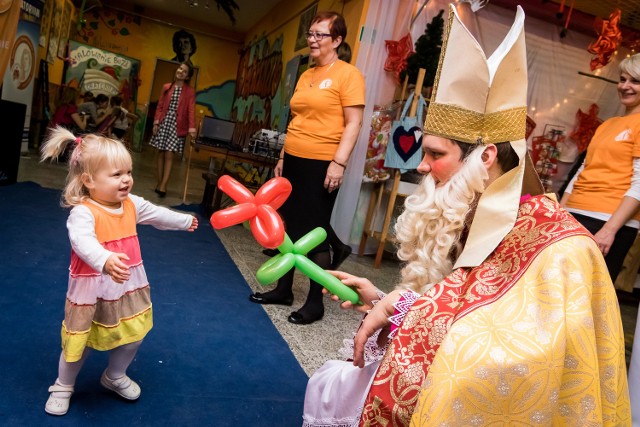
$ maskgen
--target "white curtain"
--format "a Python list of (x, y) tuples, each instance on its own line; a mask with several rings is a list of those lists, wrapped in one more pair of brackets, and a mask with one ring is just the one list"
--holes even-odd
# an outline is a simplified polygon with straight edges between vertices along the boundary
[[(351, 237), (361, 189), (364, 197), (372, 190), (366, 186), (362, 188), (362, 182), (372, 114), (375, 105), (392, 103), (396, 85), (392, 75), (383, 69), (387, 56), (384, 40), (397, 40), (402, 32), (398, 27), (402, 25), (397, 22), (407, 22), (416, 1), (410, 0), (371, 0), (367, 14), (366, 22), (362, 30), (362, 34), (355, 66), (363, 73), (366, 83), (366, 101), (363, 118), (363, 125), (348, 165), (332, 216), (332, 225), (341, 240), (355, 247), (360, 237), (353, 241)], [(409, 25), (405, 25), (405, 33)]]

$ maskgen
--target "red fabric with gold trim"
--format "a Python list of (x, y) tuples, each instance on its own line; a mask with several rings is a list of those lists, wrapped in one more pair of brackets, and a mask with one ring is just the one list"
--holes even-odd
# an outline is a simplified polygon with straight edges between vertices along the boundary
[(616, 51), (622, 38), (621, 32), (619, 29), (619, 24), (621, 17), (621, 9), (615, 9), (610, 15), (608, 20), (604, 20), (596, 19), (594, 24), (599, 35), (598, 39), (587, 47), (588, 52), (597, 55), (591, 60), (590, 67), (592, 71), (606, 65), (610, 62), (612, 54)]
[(360, 423), (361, 426), (402, 426), (409, 425), (421, 388), (440, 345), (453, 323), (476, 309), (491, 304), (508, 292), (526, 271), (538, 254), (550, 245), (562, 239), (577, 235), (592, 236), (578, 222), (555, 202), (544, 195), (532, 197), (521, 204), (515, 226), (491, 256), (481, 265), (472, 269), (458, 269), (437, 284), (411, 307), (391, 344), (377, 372), (366, 399)]
[(384, 65), (384, 70), (387, 71), (393, 72), (395, 79), (398, 84), (401, 84), (399, 76), (402, 70), (406, 69), (407, 62), (407, 58), (414, 53), (413, 48), (413, 44), (410, 33), (408, 33), (397, 41), (393, 40), (385, 40), (385, 44), (388, 54), (387, 58)]

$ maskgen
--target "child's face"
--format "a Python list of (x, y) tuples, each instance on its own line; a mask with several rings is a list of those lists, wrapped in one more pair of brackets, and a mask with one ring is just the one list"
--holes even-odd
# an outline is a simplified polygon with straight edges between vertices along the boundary
[(91, 199), (103, 205), (110, 207), (119, 207), (123, 201), (127, 198), (132, 188), (134, 181), (132, 175), (131, 165), (123, 165), (115, 166), (111, 165), (100, 169), (97, 173), (90, 177), (85, 177), (84, 185), (89, 189)]

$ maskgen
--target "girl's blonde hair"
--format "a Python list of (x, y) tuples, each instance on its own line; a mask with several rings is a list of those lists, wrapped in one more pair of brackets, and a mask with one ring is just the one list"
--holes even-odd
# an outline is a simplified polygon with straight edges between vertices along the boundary
[(57, 159), (62, 155), (70, 144), (74, 147), (69, 160), (69, 170), (61, 202), (62, 207), (74, 207), (90, 197), (88, 189), (83, 184), (83, 175), (93, 176), (102, 168), (114, 166), (131, 168), (132, 158), (125, 145), (119, 141), (99, 135), (91, 134), (78, 137), (65, 128), (59, 126), (51, 129), (41, 151), (41, 161)]

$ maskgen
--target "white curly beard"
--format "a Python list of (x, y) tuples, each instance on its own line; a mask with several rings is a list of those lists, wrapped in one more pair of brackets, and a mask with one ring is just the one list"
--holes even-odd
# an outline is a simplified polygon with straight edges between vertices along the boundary
[(422, 294), (451, 272), (454, 260), (460, 253), (462, 246), (459, 241), (467, 216), (474, 206), (479, 196), (484, 190), (488, 174), (481, 157), (484, 148), (480, 146), (468, 155), (459, 171), (445, 183), (437, 187), (432, 176), (428, 175), (424, 177), (415, 193), (408, 197), (405, 202), (405, 211), (399, 216), (395, 226), (395, 235), (399, 243), (398, 256), (401, 260), (406, 262), (401, 272), (401, 281), (397, 288), (402, 289), (409, 289)]

